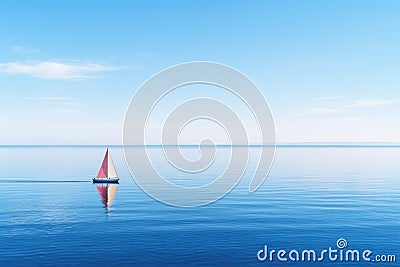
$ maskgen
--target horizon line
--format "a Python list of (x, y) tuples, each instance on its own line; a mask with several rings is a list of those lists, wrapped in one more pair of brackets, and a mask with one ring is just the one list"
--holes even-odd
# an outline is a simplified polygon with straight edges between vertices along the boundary
[[(400, 147), (400, 142), (289, 142), (287, 143), (278, 143), (274, 145), (262, 144), (239, 144), (235, 145), (227, 144), (216, 144), (215, 147), (272, 147), (274, 146), (278, 148), (281, 147)], [(172, 144), (168, 145), (158, 144), (136, 145), (110, 144), (0, 144), (0, 147), (122, 147), (151, 147), (200, 147), (198, 146), (207, 147), (212, 147), (215, 145), (188, 144)]]

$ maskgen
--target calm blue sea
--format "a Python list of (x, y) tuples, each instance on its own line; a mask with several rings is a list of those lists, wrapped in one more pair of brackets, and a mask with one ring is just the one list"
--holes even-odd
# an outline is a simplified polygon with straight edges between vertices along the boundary
[[(120, 147), (111, 147), (110, 151), (121, 180), (111, 207), (105, 208), (99, 190), (91, 182), (91, 178), (96, 175), (106, 147), (3, 147), (0, 152), (0, 266), (287, 266), (400, 266), (396, 263), (368, 262), (361, 261), (356, 263), (326, 261), (317, 263), (309, 262), (281, 262), (277, 260), (260, 262), (256, 253), (267, 244), (269, 250), (322, 250), (331, 247), (337, 249), (336, 242), (339, 238), (347, 239), (347, 249), (370, 250), (376, 255), (395, 255), (400, 259), (400, 147), (282, 147), (277, 148), (276, 158), (270, 174), (263, 186), (255, 194), (249, 194), (247, 190), (254, 163), (250, 163), (246, 175), (236, 188), (217, 202), (198, 208), (179, 208), (168, 206), (155, 200), (142, 192), (129, 175)], [(196, 175), (196, 182), (208, 181), (218, 169), (210, 169), (211, 174)], [(169, 174), (179, 182), (188, 179), (185, 175), (177, 177), (172, 169)], [(169, 169), (160, 162), (159, 167), (168, 173)], [(196, 153), (196, 148), (185, 148), (190, 153)], [(160, 148), (151, 148), (156, 155)], [(224, 159), (215, 163), (223, 166)]]

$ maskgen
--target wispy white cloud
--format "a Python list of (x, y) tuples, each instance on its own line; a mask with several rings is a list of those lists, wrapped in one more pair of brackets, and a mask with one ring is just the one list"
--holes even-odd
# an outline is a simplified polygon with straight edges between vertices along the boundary
[(359, 100), (355, 101), (346, 107), (354, 108), (371, 107), (380, 106), (384, 106), (393, 104), (399, 101), (396, 99), (392, 99), (388, 100)]
[(38, 99), (47, 100), (53, 100), (57, 101), (64, 100), (62, 101), (66, 100), (70, 100), (69, 99), (68, 97), (52, 96), (47, 96), (45, 97), (38, 97)]
[(74, 102), (59, 102), (60, 105), (71, 106), (80, 106), (81, 104)]
[(325, 97), (320, 97), (316, 99), (319, 101), (324, 101), (335, 100), (340, 99), (345, 97), (341, 96), (323, 96)]
[(84, 62), (69, 62), (47, 61), (42, 62), (34, 62), (26, 63), (16, 62), (0, 63), (0, 72), (11, 74), (23, 74), (38, 78), (45, 79), (78, 80), (82, 79), (93, 78), (93, 74), (96, 73), (109, 71), (113, 71), (117, 69), (116, 67), (108, 66), (100, 63)]
[(39, 50), (34, 48), (23, 46), (17, 45), (15, 45), (11, 47), (11, 50), (14, 52), (22, 54), (26, 54), (35, 53), (39, 52)]
[(316, 115), (320, 114), (321, 115), (328, 114), (332, 114), (342, 112), (343, 110), (339, 108), (312, 108), (304, 112), (299, 114), (300, 115)]
[(44, 96), (40, 97), (28, 97), (25, 99), (31, 100), (35, 100), (44, 101), (53, 106), (58, 106), (62, 108), (58, 109), (51, 110), (51, 112), (73, 113), (78, 112), (79, 112), (79, 110), (75, 108), (82, 105), (81, 104), (74, 102), (71, 98), (63, 96)]
[(368, 121), (364, 118), (348, 117), (344, 117), (340, 118), (341, 117), (337, 118), (333, 118), (334, 121), (345, 122), (363, 122)]
[(63, 102), (70, 100), (70, 98), (69, 97), (61, 96), (40, 96), (38, 97), (27, 97), (24, 99), (31, 100), (38, 100), (49, 101), (56, 102), (65, 101)]
[(56, 110), (52, 110), (52, 112), (65, 113), (76, 113), (80, 111), (76, 109), (54, 109)]
[(140, 57), (149, 57), (153, 56), (153, 54), (148, 52), (139, 52), (134, 54), (137, 56)]
[[(368, 99), (362, 100), (356, 100), (348, 104), (344, 104), (336, 105), (331, 104), (325, 107), (311, 108), (300, 114), (301, 115), (323, 115), (337, 113), (346, 112), (352, 109), (356, 109), (376, 107), (391, 105), (400, 101), (397, 99), (374, 99), (376, 100)], [(331, 96), (333, 97), (328, 97), (318, 98), (318, 100), (330, 100), (342, 98), (343, 97), (337, 97)], [(343, 118), (340, 120), (344, 120)]]

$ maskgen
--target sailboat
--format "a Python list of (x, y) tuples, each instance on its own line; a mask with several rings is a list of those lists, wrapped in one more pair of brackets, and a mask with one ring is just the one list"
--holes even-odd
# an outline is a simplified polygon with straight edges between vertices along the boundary
[(96, 177), (97, 178), (93, 178), (93, 183), (118, 183), (119, 179), (116, 171), (110, 154), (108, 149), (107, 148), (106, 153), (99, 171)]

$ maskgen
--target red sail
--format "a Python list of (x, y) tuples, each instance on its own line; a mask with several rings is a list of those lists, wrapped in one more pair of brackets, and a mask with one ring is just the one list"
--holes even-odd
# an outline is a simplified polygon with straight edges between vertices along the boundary
[(107, 149), (103, 162), (97, 176), (97, 178), (107, 178), (108, 176), (108, 149)]

